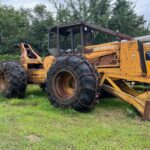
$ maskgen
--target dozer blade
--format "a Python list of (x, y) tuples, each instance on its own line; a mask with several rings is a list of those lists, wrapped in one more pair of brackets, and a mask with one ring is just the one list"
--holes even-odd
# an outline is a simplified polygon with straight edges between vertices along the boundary
[(145, 120), (149, 120), (150, 122), (150, 101), (146, 101), (145, 108), (143, 116), (144, 121)]
[(124, 82), (116, 83), (110, 78), (106, 77), (105, 79), (111, 84), (107, 85), (109, 84), (102, 84), (101, 88), (107, 92), (122, 99), (123, 100), (128, 103), (135, 107), (138, 111), (143, 117), (143, 120), (147, 120), (150, 121), (150, 92), (146, 92), (141, 94), (136, 91), (130, 87), (125, 83)]

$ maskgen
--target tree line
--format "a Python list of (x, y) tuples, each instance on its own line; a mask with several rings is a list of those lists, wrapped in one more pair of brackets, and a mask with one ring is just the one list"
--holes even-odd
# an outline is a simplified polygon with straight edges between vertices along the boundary
[[(33, 9), (27, 9), (21, 8), (16, 10), (13, 6), (7, 6), (0, 4), (0, 54), (9, 53), (13, 53), (11, 54), (18, 53), (14, 50), (13, 46), (18, 43), (23, 42), (31, 44), (43, 57), (47, 53), (48, 38), (48, 29), (53, 26), (57, 24), (72, 22), (82, 21), (86, 21), (91, 23), (95, 23), (107, 28), (120, 32), (128, 34), (135, 37), (150, 34), (149, 26), (150, 25), (146, 26), (146, 21), (143, 16), (139, 15), (135, 12), (135, 4), (129, 0), (117, 0), (113, 2), (110, 0), (66, 0), (62, 3), (58, 0), (49, 0), (49, 3), (54, 7), (53, 11), (49, 10), (49, 8), (43, 4), (36, 5)], [(107, 43), (108, 39), (106, 35), (101, 35), (100, 38), (104, 40), (102, 41)], [(55, 13), (53, 12), (55, 9)]]

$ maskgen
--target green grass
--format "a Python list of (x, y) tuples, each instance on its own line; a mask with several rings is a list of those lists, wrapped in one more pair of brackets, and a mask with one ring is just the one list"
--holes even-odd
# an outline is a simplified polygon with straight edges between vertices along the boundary
[(20, 56), (17, 54), (2, 54), (4, 55), (0, 55), (0, 61), (19, 61), (20, 60)]
[(29, 86), (27, 91), (27, 95), (25, 99), (21, 100), (15, 99), (10, 100), (0, 97), (0, 150), (102, 150), (100, 149), (109, 150), (118, 150), (122, 149), (126, 150), (131, 149), (142, 150), (146, 150), (150, 149), (150, 122), (143, 122), (138, 116), (135, 111), (132, 107), (116, 98), (106, 99), (102, 99), (92, 112), (88, 113), (80, 113), (73, 110), (65, 110), (54, 108), (49, 102), (46, 95), (36, 86)]

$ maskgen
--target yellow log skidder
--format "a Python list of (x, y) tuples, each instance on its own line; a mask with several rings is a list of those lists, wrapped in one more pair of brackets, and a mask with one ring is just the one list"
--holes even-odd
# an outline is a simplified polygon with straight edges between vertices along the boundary
[[(130, 85), (130, 83), (141, 84), (150, 84), (150, 36), (147, 36), (138, 38), (134, 38), (128, 35), (112, 31), (113, 30), (106, 29), (100, 26), (82, 22), (78, 22), (80, 23), (65, 24), (54, 27), (49, 30), (49, 48), (50, 56), (46, 57), (43, 62), (41, 59), (33, 50), (30, 45), (24, 44), (23, 43), (19, 45), (22, 51), (20, 64), (13, 62), (0, 62), (0, 92), (4, 94), (7, 97), (20, 97), (24, 96), (27, 83), (37, 84), (42, 85), (46, 83), (48, 96), (52, 104), (57, 107), (66, 108), (72, 108), (79, 111), (88, 111), (93, 108), (96, 100), (96, 95), (104, 91), (120, 98), (135, 107), (145, 120), (150, 120), (150, 93), (148, 90), (143, 93), (134, 89)], [(102, 32), (111, 36), (120, 38), (120, 40), (109, 43), (99, 44), (98, 38)]]

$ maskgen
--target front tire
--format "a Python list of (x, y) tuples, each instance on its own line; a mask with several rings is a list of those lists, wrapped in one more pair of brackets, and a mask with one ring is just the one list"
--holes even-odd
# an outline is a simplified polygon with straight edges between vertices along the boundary
[(49, 98), (49, 99), (54, 106), (64, 108), (72, 108), (78, 111), (82, 111), (83, 112), (91, 110), (93, 107), (95, 103), (95, 99), (97, 86), (97, 79), (95, 75), (95, 72), (93, 68), (89, 62), (84, 58), (80, 56), (72, 55), (68, 56), (62, 56), (57, 59), (55, 63), (52, 67), (48, 72), (47, 81), (47, 90)]

